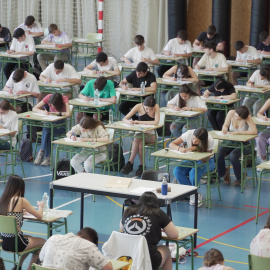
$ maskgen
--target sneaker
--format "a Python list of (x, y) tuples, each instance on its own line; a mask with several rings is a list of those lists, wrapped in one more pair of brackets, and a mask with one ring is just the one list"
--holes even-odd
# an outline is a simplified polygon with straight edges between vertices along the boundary
[(37, 156), (34, 162), (34, 165), (40, 165), (42, 162), (44, 158), (44, 152), (43, 151), (39, 151)]
[(41, 162), (41, 166), (49, 166), (50, 164), (50, 157), (45, 157), (42, 163)]
[[(202, 194), (198, 193), (198, 207), (201, 207), (202, 205)], [(190, 201), (189, 204), (193, 206), (195, 205), (195, 195), (191, 195), (190, 197)]]
[(139, 164), (138, 169), (136, 172), (136, 176), (141, 177), (141, 176), (143, 172), (143, 167), (144, 166), (140, 165)]
[(123, 168), (122, 168), (120, 172), (123, 174), (127, 174), (126, 175), (133, 171), (133, 163), (132, 165), (130, 161), (129, 160)]

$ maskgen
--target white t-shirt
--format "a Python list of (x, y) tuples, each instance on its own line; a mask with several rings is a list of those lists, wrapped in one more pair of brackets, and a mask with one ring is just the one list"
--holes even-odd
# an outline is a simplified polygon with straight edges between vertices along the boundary
[(97, 60), (92, 61), (91, 64), (93, 67), (97, 67), (97, 69), (101, 71), (114, 70), (117, 68), (118, 68), (118, 64), (115, 58), (111, 57), (108, 57), (108, 64), (105, 66), (100, 66), (100, 64), (95, 61)]
[(24, 24), (26, 23), (22, 23), (19, 27), (18, 25), (18, 28), (22, 28), (24, 31), (39, 32), (43, 32), (43, 30), (40, 23), (35, 21), (33, 26), (30, 28), (26, 25)]
[[(13, 81), (13, 77), (14, 71), (9, 78), (9, 79), (6, 84), (7, 87), (13, 89), (13, 93), (16, 94), (20, 91), (22, 90), (34, 93), (40, 93), (39, 87), (36, 79), (35, 76), (25, 71), (27, 75), (27, 76), (20, 81), (21, 82), (16, 83)], [(28, 99), (31, 104), (33, 105), (33, 98), (30, 99), (32, 100)]]
[(252, 46), (247, 46), (245, 47), (249, 47), (248, 48), (247, 52), (243, 53), (243, 54), (238, 51), (237, 50), (237, 54), (236, 61), (243, 60), (245, 59), (245, 56), (247, 60), (254, 60), (260, 58), (260, 55), (256, 48)]
[[(0, 115), (0, 126), (1, 124), (4, 128), (9, 130), (10, 131), (18, 131), (18, 116), (16, 112), (12, 110), (9, 110), (7, 114), (3, 115)], [(15, 147), (16, 143), (16, 136), (12, 137), (12, 146)], [(1, 137), (0, 140), (8, 140), (9, 138), (9, 136), (3, 136), (5, 137)]]
[(267, 79), (261, 80), (260, 71), (261, 70), (256, 70), (252, 75), (249, 80), (250, 81), (256, 85), (270, 85), (270, 81), (266, 80)]
[(201, 67), (205, 67), (206, 69), (211, 68), (224, 68), (228, 67), (228, 62), (227, 64), (226, 59), (224, 55), (220, 53), (216, 53), (216, 56), (213, 58), (212, 59), (210, 55), (204, 54), (203, 56), (200, 60), (197, 65), (199, 65)]
[(69, 37), (65, 32), (60, 32), (62, 33), (58, 36), (54, 36), (53, 34), (50, 34), (45, 38), (43, 40), (48, 42), (52, 42), (56, 44), (63, 44), (72, 43), (72, 42)]
[(169, 40), (169, 41), (165, 46), (163, 50), (171, 52), (173, 54), (179, 54), (192, 53), (192, 49), (191, 42), (187, 40), (186, 40), (184, 44), (179, 44), (177, 38), (176, 38)]
[(36, 51), (35, 46), (34, 40), (32, 36), (30, 35), (26, 35), (26, 37), (24, 41), (20, 42), (15, 38), (13, 38), (12, 43), (10, 49), (10, 50), (14, 50), (16, 52), (26, 52), (31, 51), (29, 52), (34, 52)]
[(54, 235), (49, 238), (45, 243), (42, 248), (39, 257), (42, 262), (43, 260), (43, 266), (53, 268), (69, 270), (88, 270), (90, 266), (100, 270), (106, 266), (110, 261), (103, 255), (95, 244), (85, 239), (76, 236), (72, 233), (69, 233), (65, 235)]
[(146, 58), (152, 60), (156, 60), (157, 58), (154, 52), (151, 48), (145, 47), (143, 51), (139, 51), (137, 47), (135, 47), (131, 49), (123, 56), (125, 57), (132, 60), (133, 63), (136, 64), (140, 63), (142, 58)]
[[(203, 108), (207, 108), (205, 101), (203, 100), (198, 96), (190, 96), (190, 97), (186, 102), (186, 106), (189, 107), (194, 107), (199, 108), (197, 107)], [(179, 107), (179, 94), (177, 94), (174, 98), (168, 101), (168, 105), (175, 105)]]
[[(182, 140), (187, 143), (187, 146), (188, 148), (193, 146), (192, 141), (193, 134), (195, 130), (196, 129), (191, 129), (193, 130), (189, 130), (181, 135)], [(210, 134), (208, 132), (208, 146), (207, 151), (212, 151), (214, 148), (214, 140)]]

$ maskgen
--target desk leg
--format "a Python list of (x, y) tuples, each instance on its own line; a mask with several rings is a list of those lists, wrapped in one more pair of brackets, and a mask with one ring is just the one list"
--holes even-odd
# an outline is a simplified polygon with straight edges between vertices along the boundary
[(143, 138), (143, 172), (145, 169), (145, 134), (146, 133), (142, 132)]
[(51, 153), (50, 158), (51, 160), (50, 165), (51, 163), (50, 168), (52, 171), (52, 167), (53, 155), (53, 146), (52, 142), (54, 137), (53, 134), (54, 128), (52, 122), (51, 125)]
[(84, 228), (83, 227), (84, 219), (84, 193), (81, 193), (81, 207), (80, 222), (80, 229)]
[(258, 193), (257, 202), (256, 217), (256, 222), (255, 222), (257, 225), (258, 221), (259, 208), (260, 198), (261, 186), (261, 182), (263, 171), (264, 170), (260, 171), (259, 180)]
[(170, 204), (167, 204), (167, 214), (172, 221), (171, 207)]
[(194, 270), (194, 239), (192, 235), (190, 236), (191, 238), (191, 269)]
[[(57, 169), (56, 171), (58, 161), (59, 159), (59, 145), (57, 145), (56, 152), (55, 161), (55, 165), (54, 169), (55, 167), (54, 171), (53, 180), (56, 180), (56, 173)], [(52, 160), (51, 161), (52, 163)]]
[[(198, 215), (198, 192), (196, 192), (195, 197), (195, 201), (194, 216), (194, 228), (197, 229)], [(197, 243), (197, 232), (194, 236), (194, 246), (196, 249)]]
[(241, 141), (241, 162), (240, 160), (241, 168), (241, 193), (243, 193), (243, 189), (245, 184), (244, 181), (243, 172), (244, 174), (243, 166), (244, 168), (243, 163), (244, 153), (243, 148), (243, 144)]

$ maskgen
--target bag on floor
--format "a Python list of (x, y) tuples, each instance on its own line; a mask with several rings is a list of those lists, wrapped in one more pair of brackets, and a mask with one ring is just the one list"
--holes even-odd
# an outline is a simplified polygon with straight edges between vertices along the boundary
[[(70, 173), (70, 163), (69, 159), (65, 158), (61, 159), (63, 160), (58, 161), (56, 168), (56, 180), (58, 180), (62, 178), (67, 177), (74, 174), (75, 174), (75, 172), (73, 168), (71, 168), (71, 175)], [(53, 176), (54, 178), (54, 173), (55, 167), (53, 167)]]
[(33, 161), (32, 150), (32, 144), (29, 139), (22, 139), (21, 142), (20, 149), (19, 154), (20, 152), (20, 159), (24, 162), (31, 162)]
[[(119, 144), (114, 144), (109, 146), (109, 157), (111, 161), (111, 158), (113, 162), (113, 166), (110, 166), (110, 171), (113, 171), (113, 167), (114, 167), (114, 171), (118, 171), (118, 160)], [(120, 168), (119, 172), (125, 165), (125, 157), (124, 159), (123, 150), (121, 146), (120, 148)], [(113, 150), (112, 148), (113, 146)]]

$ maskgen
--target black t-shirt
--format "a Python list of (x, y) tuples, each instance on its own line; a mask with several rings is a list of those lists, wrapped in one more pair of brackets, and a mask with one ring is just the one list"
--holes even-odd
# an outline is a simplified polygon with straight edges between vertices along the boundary
[(152, 216), (144, 216), (137, 214), (122, 219), (122, 223), (124, 227), (124, 233), (130, 234), (133, 235), (141, 235), (145, 236), (146, 239), (148, 244), (150, 256), (154, 254), (157, 250), (157, 245), (161, 239), (161, 229), (165, 228), (171, 221), (167, 214), (159, 208), (160, 212), (159, 216), (156, 215)]
[(257, 49), (257, 50), (270, 52), (270, 45), (266, 46), (268, 45), (266, 45), (262, 42), (258, 44)]
[(134, 88), (140, 88), (140, 86), (142, 82), (146, 82), (145, 87), (150, 87), (151, 83), (156, 82), (156, 78), (154, 74), (152, 72), (148, 71), (145, 77), (138, 78), (136, 74), (136, 72), (135, 70), (127, 76), (126, 79), (128, 83), (132, 83)]
[(207, 36), (207, 32), (201, 32), (197, 38), (198, 41), (203, 42), (203, 46), (206, 42), (215, 42), (217, 46), (218, 43), (222, 42), (222, 40), (221, 36), (217, 33), (212, 37), (214, 38), (209, 39)]
[(229, 82), (227, 82), (226, 87), (225, 87), (223, 92), (217, 91), (216, 91), (213, 83), (208, 89), (209, 92), (214, 93), (215, 96), (232, 95), (230, 94), (235, 93), (235, 89), (233, 85)]
[[(10, 42), (11, 40), (11, 35), (9, 29), (5, 27), (2, 27), (2, 31), (0, 33), (0, 38), (4, 38), (5, 43), (6, 42)], [(7, 46), (4, 44), (0, 44), (1, 47)]]

